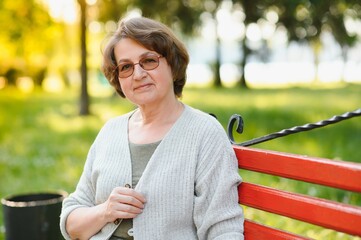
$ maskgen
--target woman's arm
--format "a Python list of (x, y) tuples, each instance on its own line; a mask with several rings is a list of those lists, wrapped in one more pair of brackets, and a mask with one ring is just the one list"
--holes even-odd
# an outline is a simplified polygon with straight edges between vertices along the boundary
[(233, 150), (228, 140), (222, 131), (212, 131), (211, 129), (203, 139), (202, 146), (200, 150), (200, 157), (196, 175), (194, 213), (194, 220), (197, 227), (197, 231), (199, 239), (239, 240), (244, 239), (243, 232), (243, 224), (244, 218), (242, 209), (238, 202), (238, 196), (237, 187), (240, 183), (241, 179), (238, 173), (237, 161)]
[(67, 232), (72, 239), (88, 239), (92, 236), (96, 234), (107, 222), (104, 217), (102, 213), (103, 204), (96, 206), (87, 208), (85, 207), (78, 208), (72, 211), (69, 215), (66, 221), (66, 228)]
[(144, 208), (145, 198), (139, 193), (131, 189), (124, 187), (117, 187), (112, 192), (106, 202), (93, 207), (81, 207), (74, 210), (70, 213), (66, 221), (66, 228), (67, 232), (72, 239), (88, 239), (102, 229), (107, 223), (112, 222), (118, 219), (124, 219), (133, 218), (140, 214)]

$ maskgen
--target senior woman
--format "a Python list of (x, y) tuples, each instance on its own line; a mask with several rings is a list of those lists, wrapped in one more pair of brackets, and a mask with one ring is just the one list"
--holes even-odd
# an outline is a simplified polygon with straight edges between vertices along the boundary
[(238, 201), (237, 187), (241, 181), (238, 171), (235, 155), (223, 128), (215, 118), (181, 102), (180, 98), (186, 81), (186, 70), (189, 60), (187, 50), (170, 29), (161, 23), (144, 17), (120, 20), (118, 28), (109, 40), (104, 50), (103, 72), (118, 94), (135, 104), (137, 108), (133, 111), (110, 120), (103, 126), (90, 149), (86, 161), (83, 172), (75, 190), (63, 203), (60, 225), (63, 236), (67, 239), (110, 239), (171, 240), (213, 239), (222, 240), (243, 239), (243, 213)]

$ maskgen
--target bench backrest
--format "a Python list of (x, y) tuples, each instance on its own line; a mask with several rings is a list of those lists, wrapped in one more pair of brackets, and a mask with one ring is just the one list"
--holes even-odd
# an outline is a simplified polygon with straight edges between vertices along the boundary
[[(352, 235), (361, 236), (361, 207), (313, 197), (296, 193), (289, 192), (264, 186), (253, 184), (245, 180), (239, 187), (239, 202), (243, 205), (276, 214), (288, 217), (323, 227)], [(361, 164), (334, 160), (309, 157), (293, 154), (244, 147), (234, 146), (234, 148), (238, 161), (239, 168), (301, 181), (308, 182), (350, 191), (361, 193)], [(245, 224), (245, 236), (246, 240), (257, 239), (308, 239), (308, 238), (268, 226), (255, 222), (250, 219), (246, 219)]]

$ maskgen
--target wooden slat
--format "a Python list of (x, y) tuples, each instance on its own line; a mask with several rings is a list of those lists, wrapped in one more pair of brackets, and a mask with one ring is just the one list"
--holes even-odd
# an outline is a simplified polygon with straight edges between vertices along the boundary
[(287, 232), (277, 229), (266, 226), (246, 219), (244, 223), (244, 235), (245, 239), (250, 240), (271, 240), (269, 239), (276, 240), (303, 240), (310, 239), (308, 238), (291, 233)]
[(327, 200), (320, 199), (308, 196), (283, 191), (271, 188), (244, 182), (238, 188), (240, 203), (251, 207), (273, 213), (310, 223), (327, 228), (332, 229), (353, 235), (361, 236), (361, 207), (358, 207)]
[(298, 180), (309, 182), (356, 192), (361, 192), (361, 164), (357, 163), (348, 162), (325, 159), (304, 156), (293, 154), (277, 152), (273, 151), (256, 149), (234, 146), (235, 153), (238, 159), (239, 168), (245, 169)]

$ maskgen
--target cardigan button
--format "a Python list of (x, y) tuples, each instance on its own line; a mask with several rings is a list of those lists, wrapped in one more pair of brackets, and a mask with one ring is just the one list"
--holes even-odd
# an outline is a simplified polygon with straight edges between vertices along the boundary
[(127, 234), (130, 236), (134, 236), (134, 232), (132, 227), (131, 229), (128, 230)]
[(126, 183), (128, 184), (125, 184), (125, 187), (128, 188), (132, 188), (130, 184)]
[(120, 219), (116, 219), (114, 222), (115, 225), (118, 225), (120, 223)]

